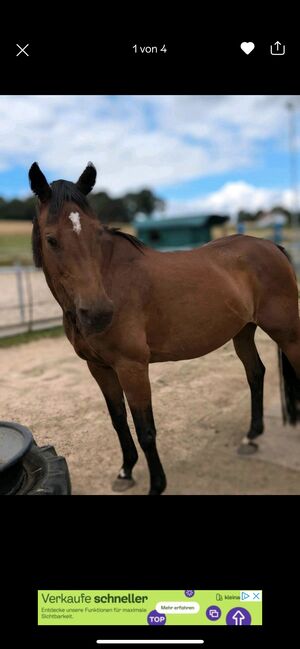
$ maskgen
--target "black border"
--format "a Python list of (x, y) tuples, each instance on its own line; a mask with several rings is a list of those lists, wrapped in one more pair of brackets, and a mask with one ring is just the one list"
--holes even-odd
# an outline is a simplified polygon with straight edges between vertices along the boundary
[[(31, 646), (94, 646), (97, 638), (108, 636), (125, 637), (129, 630), (132, 637), (142, 637), (141, 633), (170, 637), (172, 627), (117, 627), (113, 630), (105, 627), (37, 627), (37, 590), (44, 588), (158, 588), (204, 588), (259, 588), (263, 590), (263, 627), (242, 627), (243, 636), (234, 634), (231, 627), (173, 627), (177, 637), (198, 632), (207, 642), (205, 646), (219, 646), (219, 642), (230, 642), (234, 646), (248, 646), (255, 641), (255, 646), (261, 647), (285, 637), (287, 620), (290, 634), (295, 634), (297, 627), (297, 618), (289, 619), (284, 607), (294, 600), (299, 572), (297, 565), (297, 535), (290, 536), (290, 498), (269, 496), (241, 497), (188, 496), (151, 498), (143, 497), (126, 498), (126, 508), (121, 497), (91, 497), (77, 496), (70, 499), (53, 497), (46, 499), (1, 499), (5, 504), (2, 513), (6, 531), (1, 550), (7, 561), (7, 579), (2, 581), (7, 603), (7, 625), (10, 629), (14, 643), (30, 640)], [(286, 594), (283, 605), (280, 593)], [(9, 519), (15, 525), (8, 525)]]
[[(245, 26), (234, 29), (204, 29), (191, 22), (188, 31), (175, 29), (170, 25), (164, 29), (145, 30), (141, 29), (124, 30), (119, 34), (107, 29), (99, 30), (97, 25), (90, 24), (87, 31), (83, 30), (78, 37), (70, 28), (70, 36), (61, 29), (47, 29), (47, 23), (44, 30), (20, 29), (0, 40), (1, 80), (1, 93), (12, 94), (298, 94), (300, 88), (297, 62), (299, 54), (297, 38), (292, 38), (280, 25), (275, 29), (267, 29), (264, 34)], [(133, 44), (148, 44), (160, 46), (166, 45), (167, 53), (147, 54), (134, 54)], [(279, 39), (286, 47), (285, 56), (271, 56), (270, 45)], [(248, 57), (240, 50), (241, 41), (254, 41), (255, 50)], [(29, 41), (29, 58), (22, 54), (15, 56), (19, 51), (15, 44), (26, 45)]]

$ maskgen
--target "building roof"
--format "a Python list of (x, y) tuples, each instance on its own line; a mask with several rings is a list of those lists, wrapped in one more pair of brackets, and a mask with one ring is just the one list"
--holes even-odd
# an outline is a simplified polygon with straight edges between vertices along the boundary
[(153, 219), (149, 218), (143, 220), (137, 219), (134, 220), (134, 226), (139, 230), (146, 231), (160, 229), (171, 229), (194, 228), (205, 227), (224, 223), (229, 220), (229, 216), (211, 215), (198, 215), (196, 216), (178, 216), (170, 218), (166, 217), (157, 218)]

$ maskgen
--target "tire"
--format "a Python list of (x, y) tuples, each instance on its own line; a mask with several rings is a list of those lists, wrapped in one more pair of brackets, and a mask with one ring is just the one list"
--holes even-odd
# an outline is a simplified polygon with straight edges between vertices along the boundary
[(14, 495), (71, 495), (71, 483), (67, 464), (64, 457), (58, 456), (53, 446), (48, 446), (38, 447), (34, 441), (27, 455), (22, 459), (23, 473), (23, 479), (22, 484)]

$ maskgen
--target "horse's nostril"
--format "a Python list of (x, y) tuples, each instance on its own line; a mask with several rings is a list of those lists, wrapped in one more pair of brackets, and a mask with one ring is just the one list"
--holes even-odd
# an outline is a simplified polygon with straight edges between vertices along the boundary
[(105, 305), (105, 307), (94, 309), (82, 308), (78, 308), (77, 313), (79, 322), (87, 333), (88, 330), (92, 332), (95, 330), (101, 331), (109, 325), (112, 319), (113, 312), (113, 308), (109, 306)]
[(90, 311), (87, 309), (83, 309), (81, 308), (78, 310), (79, 312), (80, 319), (81, 318), (85, 320), (88, 320), (90, 316), (89, 317)]

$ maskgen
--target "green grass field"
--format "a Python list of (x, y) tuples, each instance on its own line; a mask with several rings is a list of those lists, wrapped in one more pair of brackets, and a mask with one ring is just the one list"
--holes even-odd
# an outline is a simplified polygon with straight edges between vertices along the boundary
[(1, 224), (0, 227), (0, 265), (9, 265), (17, 263), (23, 264), (25, 265), (32, 264), (31, 235), (23, 233), (1, 234)]
[[(0, 220), (0, 266), (12, 265), (16, 264), (29, 265), (33, 264), (31, 245), (31, 240), (32, 222), (26, 221)], [(133, 228), (127, 224), (123, 228), (122, 224), (116, 223), (115, 226), (120, 227), (126, 231), (134, 234)]]
[(19, 334), (12, 336), (8, 336), (4, 338), (0, 338), (0, 349), (22, 344), (29, 343), (40, 339), (47, 338), (54, 338), (62, 336), (64, 334), (64, 330), (62, 326), (53, 327), (52, 328), (39, 331), (27, 332)]

